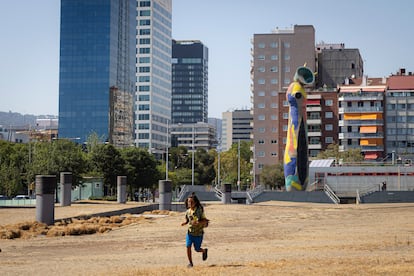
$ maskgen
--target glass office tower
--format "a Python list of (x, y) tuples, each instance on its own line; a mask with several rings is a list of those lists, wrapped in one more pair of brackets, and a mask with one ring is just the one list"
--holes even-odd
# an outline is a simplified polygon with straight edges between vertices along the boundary
[(153, 0), (151, 1), (138, 1), (137, 51), (137, 88), (136, 111), (136, 131), (135, 142), (138, 147), (145, 148), (158, 156), (166, 151), (167, 144), (169, 144), (168, 133), (168, 128), (171, 118), (171, 52), (172, 0)]
[(103, 142), (109, 142), (119, 146), (127, 146), (133, 144), (133, 108), (136, 89), (136, 37), (137, 15), (137, 0), (61, 0), (60, 53), (59, 100), (59, 138), (76, 139), (80, 142), (85, 142), (92, 133), (96, 133)]
[(173, 40), (172, 45), (172, 75), (173, 79), (172, 84), (172, 121), (174, 124), (183, 123), (191, 123), (202, 122), (207, 123), (208, 119), (208, 49), (201, 41), (195, 40)]

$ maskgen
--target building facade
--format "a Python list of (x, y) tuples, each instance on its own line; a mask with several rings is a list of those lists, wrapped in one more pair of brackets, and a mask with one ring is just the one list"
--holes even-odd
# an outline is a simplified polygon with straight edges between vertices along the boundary
[(172, 40), (172, 124), (184, 123), (183, 124), (202, 122), (208, 123), (208, 48), (202, 42), (195, 40)]
[(137, 47), (136, 51), (137, 53), (137, 90), (135, 112), (135, 145), (142, 148), (146, 148), (151, 152), (160, 154), (165, 151), (165, 145), (169, 143), (168, 132), (169, 124), (171, 124), (171, 61), (172, 51), (171, 47), (172, 7), (172, 0), (157, 0), (145, 1), (139, 0), (138, 6)]
[(250, 110), (233, 110), (235, 111), (222, 112), (222, 131), (221, 148), (224, 152), (230, 149), (233, 143), (238, 143), (238, 141), (245, 141), (250, 142), (252, 134), (252, 116)]
[(293, 28), (284, 30), (276, 29), (271, 33), (261, 34), (254, 34), (252, 42), (252, 50), (251, 73), (252, 84), (251, 84), (253, 108), (253, 127), (254, 161), (255, 183), (257, 182), (260, 171), (265, 165), (273, 165), (282, 161), (285, 145), (283, 142), (286, 135), (286, 131), (288, 122), (287, 118), (283, 118), (283, 110), (286, 100), (286, 92), (287, 88), (292, 81), (297, 67), (305, 65), (313, 71), (315, 70), (315, 31), (313, 26), (309, 25), (295, 25)]
[(346, 151), (350, 149), (360, 149), (366, 160), (374, 160), (385, 157), (385, 148), (384, 144), (385, 138), (385, 127), (384, 114), (385, 92), (387, 87), (385, 78), (370, 78), (364, 77), (361, 79), (355, 79), (352, 84), (344, 85), (339, 87), (338, 92), (339, 133), (338, 135), (340, 151)]
[(309, 91), (307, 97), (306, 111), (307, 115), (308, 137), (308, 146), (309, 158), (310, 160), (315, 159), (320, 152), (327, 149), (328, 145), (335, 143), (338, 144), (338, 111), (337, 90), (325, 88), (320, 90)]
[(335, 88), (339, 85), (344, 84), (346, 78), (361, 78), (363, 75), (363, 60), (358, 49), (347, 49), (343, 43), (339, 44), (330, 44), (320, 43), (316, 45), (317, 63), (316, 87), (320, 87)]
[(396, 75), (392, 75), (388, 78), (387, 83), (388, 88), (386, 92), (385, 114), (386, 132), (386, 151), (389, 157), (393, 155), (395, 159), (402, 158), (412, 160), (414, 157), (414, 75), (411, 73), (406, 74), (405, 69), (401, 69)]
[[(133, 142), (132, 124), (133, 120), (132, 112), (120, 114), (119, 110), (110, 110), (115, 106), (111, 104), (111, 89), (115, 87), (123, 103), (121, 110), (132, 110), (134, 94), (136, 90), (135, 79), (136, 26), (137, 4), (136, 0), (119, 1), (113, 0), (92, 0), (88, 1), (76, 0), (61, 0), (60, 51), (59, 100), (59, 138), (70, 138), (79, 137), (79, 142), (85, 142), (91, 134), (96, 133), (105, 143), (113, 140), (111, 133), (122, 139), (120, 146), (129, 145)], [(110, 113), (120, 116), (110, 132)]]
[(173, 124), (170, 129), (171, 130), (172, 144), (171, 142), (172, 147), (186, 146), (190, 152), (195, 151), (198, 149), (203, 149), (207, 151), (211, 149), (216, 148), (217, 144), (216, 135), (216, 130), (214, 126), (207, 123), (200, 122), (192, 124)]

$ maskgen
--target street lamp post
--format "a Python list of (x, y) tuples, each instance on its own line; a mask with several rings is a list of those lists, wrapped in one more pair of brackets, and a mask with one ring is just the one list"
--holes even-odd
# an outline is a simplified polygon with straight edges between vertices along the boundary
[(194, 138), (195, 134), (194, 131), (194, 126), (193, 124), (192, 131), (192, 185), (194, 185), (194, 153), (195, 155), (194, 150)]
[(166, 180), (168, 180), (168, 164), (169, 160), (168, 156), (169, 140), (169, 121), (167, 121), (167, 129), (166, 150)]

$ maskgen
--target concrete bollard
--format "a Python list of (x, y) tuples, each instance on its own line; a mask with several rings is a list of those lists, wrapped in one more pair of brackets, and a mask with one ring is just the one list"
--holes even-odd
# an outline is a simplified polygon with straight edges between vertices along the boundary
[(159, 180), (159, 210), (171, 210), (172, 194), (172, 182), (168, 180)]
[(223, 187), (224, 188), (223, 191), (222, 203), (225, 204), (230, 204), (231, 202), (231, 184), (224, 184)]
[(126, 203), (126, 187), (127, 177), (125, 176), (117, 176), (117, 202), (120, 203)]
[(71, 204), (71, 200), (72, 180), (72, 173), (68, 172), (61, 172), (60, 175), (60, 179), (61, 193), (60, 200), (61, 206), (70, 206)]
[(54, 225), (54, 205), (55, 189), (57, 184), (56, 180), (56, 176), (50, 175), (37, 175), (35, 180), (36, 190), (36, 221), (50, 225)]

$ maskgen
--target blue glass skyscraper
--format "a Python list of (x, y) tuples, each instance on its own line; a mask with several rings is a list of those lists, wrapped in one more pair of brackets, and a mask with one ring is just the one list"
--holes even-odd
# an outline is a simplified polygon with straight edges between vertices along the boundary
[(60, 53), (59, 100), (59, 138), (78, 139), (84, 143), (92, 133), (96, 133), (101, 139), (121, 146), (131, 145), (133, 141), (133, 110), (136, 87), (136, 41), (137, 19), (137, 0), (61, 0)]

